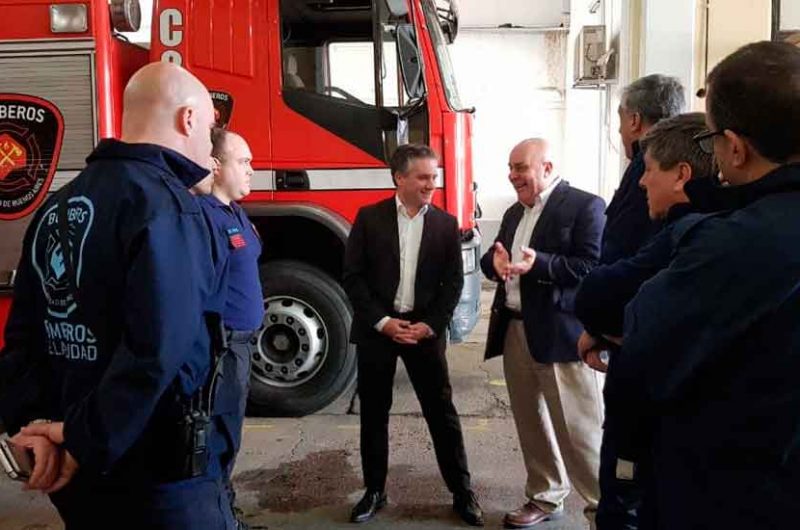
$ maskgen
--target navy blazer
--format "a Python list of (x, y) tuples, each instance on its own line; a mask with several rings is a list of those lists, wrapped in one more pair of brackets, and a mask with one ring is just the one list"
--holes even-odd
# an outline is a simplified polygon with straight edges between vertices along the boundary
[[(567, 362), (578, 361), (576, 343), (583, 329), (574, 314), (574, 299), (580, 280), (599, 262), (601, 238), (605, 222), (605, 203), (601, 198), (569, 186), (566, 181), (561, 181), (553, 191), (534, 229), (529, 245), (537, 254), (533, 267), (520, 281), (523, 320), (531, 354), (539, 363)], [(493, 265), (494, 244), (481, 258), (481, 267), (485, 277), (498, 283), (491, 314), (485, 359), (502, 355), (507, 327), (511, 316), (506, 307), (505, 285), (496, 275)], [(496, 241), (510, 251), (517, 228), (524, 212), (524, 206), (517, 202), (505, 212)]]

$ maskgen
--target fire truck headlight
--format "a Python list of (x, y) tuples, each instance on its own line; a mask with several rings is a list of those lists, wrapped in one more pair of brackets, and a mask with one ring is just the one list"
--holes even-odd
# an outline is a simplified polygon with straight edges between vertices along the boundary
[(88, 21), (87, 6), (84, 4), (50, 4), (50, 20), (51, 32), (56, 33), (82, 33), (88, 31)]

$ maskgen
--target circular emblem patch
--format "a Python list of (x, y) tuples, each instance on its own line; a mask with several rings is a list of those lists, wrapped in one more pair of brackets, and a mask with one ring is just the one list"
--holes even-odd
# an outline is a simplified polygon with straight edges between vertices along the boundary
[(64, 126), (63, 118), (59, 110), (50, 102), (34, 96), (0, 93), (0, 220), (9, 220), (24, 217), (33, 211), (44, 199), (50, 187), (56, 168), (63, 140)]

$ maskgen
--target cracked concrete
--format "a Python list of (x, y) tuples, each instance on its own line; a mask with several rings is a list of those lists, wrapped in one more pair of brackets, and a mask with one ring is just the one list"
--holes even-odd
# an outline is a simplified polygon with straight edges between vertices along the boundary
[[(346, 395), (319, 414), (300, 419), (248, 418), (234, 476), (238, 503), (250, 524), (268, 525), (271, 530), (354, 530), (348, 520), (350, 509), (362, 494), (358, 415), (348, 414), (352, 395)], [(483, 318), (467, 342), (449, 348), (448, 353), (455, 404), (460, 413), (474, 486), (487, 515), (487, 527), (500, 528), (503, 512), (517, 507), (523, 500), (524, 470), (503, 379), (501, 359), (482, 360), (488, 318)], [(466, 528), (451, 511), (451, 498), (439, 474), (428, 432), (412, 389), (401, 363), (395, 381), (395, 397), (390, 427), (390, 467), (387, 488), (390, 503), (368, 527), (374, 529), (447, 529)], [(18, 483), (0, 479), (0, 530), (55, 530), (63, 528), (51, 506), (41, 495), (20, 491)], [(582, 501), (573, 494), (567, 501), (567, 518), (537, 526), (537, 530), (576, 530), (588, 527), (581, 515)], [(488, 317), (491, 291), (483, 291), (484, 317)]]

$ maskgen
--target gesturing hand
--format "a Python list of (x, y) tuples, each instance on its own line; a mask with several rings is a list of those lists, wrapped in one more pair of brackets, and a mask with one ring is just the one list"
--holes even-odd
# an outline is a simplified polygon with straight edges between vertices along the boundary
[(536, 251), (530, 248), (523, 246), (521, 249), (523, 256), (521, 261), (513, 263), (508, 266), (509, 275), (515, 276), (527, 274), (531, 270), (536, 258)]
[(510, 257), (508, 252), (504, 247), (502, 243), (498, 241), (494, 244), (493, 261), (493, 265), (496, 275), (503, 281), (507, 281), (509, 276)]

